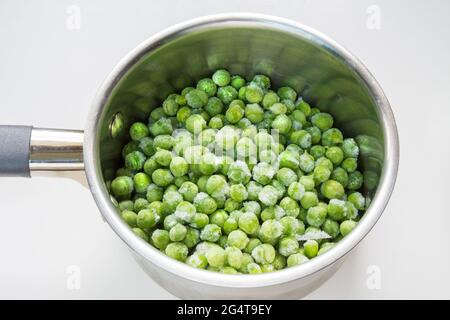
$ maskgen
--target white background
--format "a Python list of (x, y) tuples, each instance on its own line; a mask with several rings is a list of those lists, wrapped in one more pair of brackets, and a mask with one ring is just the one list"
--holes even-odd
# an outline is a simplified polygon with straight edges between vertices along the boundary
[[(245, 1), (240, 0), (212, 1), (115, 1), (34, 1), (0, 0), (0, 124), (29, 124), (42, 127), (82, 129), (94, 94), (106, 75), (127, 52), (149, 36), (173, 24), (198, 16), (221, 12), (242, 11), (271, 14), (289, 18), (313, 27), (331, 36), (361, 59), (379, 81), (390, 101), (397, 120), (401, 145), (400, 169), (394, 194), (380, 221), (369, 235), (348, 258), (338, 273), (307, 298), (384, 298), (450, 298), (450, 207), (449, 203), (450, 153), (450, 1), (335, 1), (267, 0)], [(22, 179), (9, 178), (0, 180), (0, 298), (55, 298), (70, 299), (117, 298), (156, 299), (175, 298), (145, 275), (135, 263), (126, 247), (102, 220), (89, 191), (72, 181), (46, 178)], [(67, 28), (67, 7), (74, 4), (81, 9), (81, 27), (78, 31)], [(67, 267), (77, 265), (81, 272), (81, 285), (78, 291), (67, 288)], [(374, 265), (380, 269), (381, 287), (378, 291), (367, 287), (368, 269)], [(380, 30), (366, 27), (370, 16), (366, 9), (375, 4), (381, 13)]]

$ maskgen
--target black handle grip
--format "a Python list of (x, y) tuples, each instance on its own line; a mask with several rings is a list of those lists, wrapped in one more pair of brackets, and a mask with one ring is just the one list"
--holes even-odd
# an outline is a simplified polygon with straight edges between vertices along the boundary
[(32, 128), (31, 126), (20, 126), (0, 125), (0, 177), (30, 177), (29, 161), (30, 153), (30, 144)]

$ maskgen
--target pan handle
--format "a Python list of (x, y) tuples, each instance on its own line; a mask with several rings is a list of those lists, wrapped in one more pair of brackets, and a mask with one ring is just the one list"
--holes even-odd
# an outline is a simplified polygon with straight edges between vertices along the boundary
[(41, 175), (48, 176), (65, 176), (73, 178), (79, 175), (80, 172), (84, 171), (83, 152), (83, 139), (84, 135), (83, 131), (75, 130), (48, 129), (36, 128), (29, 126), (18, 126), (0, 125), (0, 177), (28, 177)]

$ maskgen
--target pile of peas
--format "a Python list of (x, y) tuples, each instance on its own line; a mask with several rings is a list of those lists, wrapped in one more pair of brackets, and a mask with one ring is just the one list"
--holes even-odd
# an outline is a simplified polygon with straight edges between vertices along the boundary
[(342, 132), (333, 126), (333, 116), (312, 107), (287, 86), (271, 91), (271, 80), (265, 75), (256, 75), (249, 83), (242, 77), (221, 69), (208, 78), (201, 79), (196, 86), (183, 89), (180, 94), (170, 94), (161, 106), (151, 112), (148, 123), (138, 122), (132, 124), (129, 131), (131, 141), (123, 147), (124, 167), (117, 170), (116, 178), (108, 184), (124, 220), (137, 235), (170, 257), (194, 267), (232, 274), (238, 273), (253, 274), (273, 271), (301, 264), (327, 251), (354, 228), (369, 203), (360, 191), (364, 177), (358, 169), (359, 147), (353, 138), (344, 138)]

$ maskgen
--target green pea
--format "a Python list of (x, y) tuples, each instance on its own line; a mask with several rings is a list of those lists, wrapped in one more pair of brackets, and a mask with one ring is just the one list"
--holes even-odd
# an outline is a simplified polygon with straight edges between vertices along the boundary
[(212, 79), (217, 86), (223, 87), (229, 84), (231, 80), (231, 78), (230, 74), (227, 70), (223, 69), (219, 69), (221, 70), (217, 70), (212, 76)]
[(111, 185), (111, 189), (114, 195), (118, 197), (129, 196), (130, 196), (134, 189), (134, 186), (133, 179), (127, 176), (119, 176), (112, 181)]

